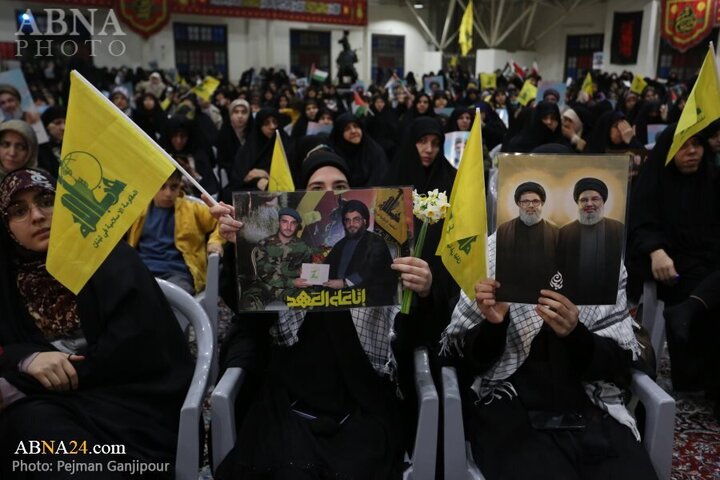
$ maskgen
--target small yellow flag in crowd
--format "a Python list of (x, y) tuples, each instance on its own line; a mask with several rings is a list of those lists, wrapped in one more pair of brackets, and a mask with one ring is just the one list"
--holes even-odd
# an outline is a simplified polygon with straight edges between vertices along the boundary
[(481, 89), (485, 90), (486, 89), (493, 89), (497, 88), (497, 78), (495, 73), (480, 73), (480, 79)]
[(523, 85), (522, 89), (518, 95), (518, 101), (521, 105), (526, 106), (532, 100), (536, 100), (538, 90), (536, 86), (532, 84), (531, 80), (526, 80)]
[(65, 133), (62, 148), (57, 190), (46, 266), (49, 273), (75, 294), (79, 292), (151, 200), (175, 168), (157, 144), (76, 71), (72, 71)]
[(461, 20), (458, 35), (459, 44), (462, 56), (466, 56), (472, 49), (473, 25), (473, 4), (472, 0), (469, 0), (465, 11)]
[(449, 272), (468, 297), (474, 298), (474, 284), (487, 276), (487, 219), (481, 125), (481, 115), (478, 108), (469, 136), (452, 190), (449, 209), (443, 225), (443, 230), (436, 254), (441, 256), (443, 263)]
[(199, 97), (209, 102), (213, 94), (218, 87), (220, 82), (217, 78), (210, 76), (206, 76), (202, 83), (192, 88), (191, 92), (196, 94)]
[(584, 80), (582, 85), (581, 90), (585, 92), (592, 98), (593, 94), (593, 86), (592, 88), (593, 81), (590, 72), (588, 72)]
[(284, 149), (279, 131), (276, 131), (275, 140), (269, 175), (269, 180), (268, 191), (294, 192), (295, 189), (287, 158)]
[(631, 84), (630, 91), (639, 95), (641, 95), (647, 85), (647, 83), (641, 75), (635, 75)]
[(720, 117), (720, 92), (714, 51), (710, 45), (696, 82), (686, 102), (677, 125), (672, 144), (668, 153), (665, 164), (667, 165), (686, 141), (698, 133)]

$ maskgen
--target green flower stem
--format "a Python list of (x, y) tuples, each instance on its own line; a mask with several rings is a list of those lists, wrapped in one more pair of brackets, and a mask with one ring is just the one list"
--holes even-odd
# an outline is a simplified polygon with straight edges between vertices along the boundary
[[(419, 258), (422, 254), (422, 252), (429, 222), (428, 220), (424, 220), (417, 238), (416, 239), (414, 250), (412, 256)], [(406, 287), (403, 291), (403, 298), (401, 308), (401, 313), (405, 314), (409, 314), (414, 292)]]

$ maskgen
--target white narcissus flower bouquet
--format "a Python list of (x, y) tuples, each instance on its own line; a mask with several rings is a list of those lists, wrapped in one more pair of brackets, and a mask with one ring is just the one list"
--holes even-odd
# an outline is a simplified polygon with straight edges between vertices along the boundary
[[(447, 200), (446, 192), (440, 192), (436, 189), (429, 192), (425, 195), (419, 195), (415, 189), (412, 193), (413, 203), (413, 213), (418, 219), (422, 221), (422, 226), (415, 242), (415, 246), (413, 252), (413, 256), (417, 257), (421, 256), (424, 243), (427, 232), (428, 225), (436, 223), (444, 218), (450, 205)], [(403, 299), (401, 308), (401, 312), (406, 314), (409, 313), (413, 292), (406, 288), (403, 293)]]

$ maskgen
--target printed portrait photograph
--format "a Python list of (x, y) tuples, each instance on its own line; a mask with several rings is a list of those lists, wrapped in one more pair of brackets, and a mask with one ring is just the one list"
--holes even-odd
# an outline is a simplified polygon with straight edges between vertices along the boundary
[(496, 249), (496, 279), (502, 285), (497, 291), (497, 300), (505, 302), (536, 304), (542, 289), (551, 289), (564, 295), (577, 305), (596, 305), (615, 304), (621, 263), (624, 256), (626, 213), (628, 190), (630, 157), (626, 155), (575, 156), (571, 155), (504, 154), (499, 156)]
[(394, 258), (408, 255), (413, 244), (412, 195), (409, 187), (350, 190), (339, 192), (317, 191), (277, 192), (236, 192), (233, 197), (237, 217), (243, 224), (236, 242), (239, 311), (330, 310), (395, 305), (401, 303), (401, 286), (399, 276), (390, 268)]
[(445, 136), (444, 148), (445, 156), (451, 165), (455, 168), (459, 168), (460, 163), (469, 135), (469, 131), (455, 131), (446, 133)]

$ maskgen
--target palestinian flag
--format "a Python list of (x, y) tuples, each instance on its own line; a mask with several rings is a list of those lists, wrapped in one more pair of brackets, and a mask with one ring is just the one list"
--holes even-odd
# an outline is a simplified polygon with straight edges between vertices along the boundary
[(310, 75), (311, 79), (320, 83), (324, 83), (330, 74), (326, 71), (321, 70), (316, 68), (314, 64), (313, 64), (311, 68)]

